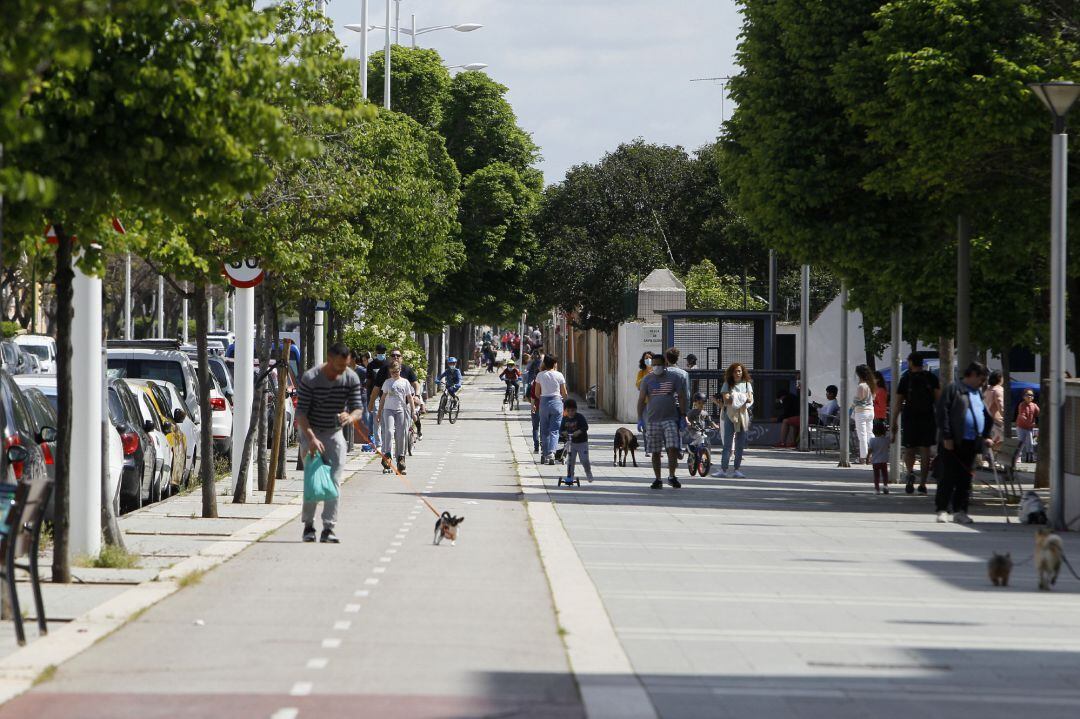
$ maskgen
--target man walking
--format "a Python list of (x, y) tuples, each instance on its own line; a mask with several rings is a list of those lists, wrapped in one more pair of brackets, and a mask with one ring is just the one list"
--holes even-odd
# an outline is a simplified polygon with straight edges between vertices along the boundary
[(539, 407), (539, 401), (531, 390), (533, 384), (540, 370), (543, 353), (542, 348), (536, 348), (534, 356), (527, 353), (523, 356), (524, 377), (524, 393), (530, 404), (531, 421), (533, 445), (533, 452), (537, 454), (540, 450), (539, 425), (540, 420)]
[[(347, 459), (346, 442), (341, 428), (363, 418), (362, 386), (358, 377), (348, 366), (350, 351), (343, 343), (335, 343), (329, 348), (327, 362), (304, 373), (300, 380), (298, 388), (297, 423), (300, 430), (301, 453), (307, 460), (317, 453), (322, 455), (323, 462), (329, 465), (334, 483), (339, 489)], [(338, 499), (324, 501), (322, 516), (323, 529), (319, 540), (324, 543), (339, 543), (333, 530), (337, 519)], [(318, 502), (304, 502), (302, 508), (303, 542), (315, 542), (314, 518)]]
[[(920, 460), (920, 482), (918, 488), (920, 494), (927, 494), (926, 482), (929, 474), (931, 446), (936, 442), (937, 424), (935, 417), (935, 406), (941, 395), (940, 384), (937, 377), (924, 369), (923, 357), (913, 351), (907, 359), (908, 371), (899, 381), (893, 400), (892, 417), (901, 417), (902, 433), (902, 444), (907, 472), (905, 492), (911, 495), (915, 490), (914, 464), (917, 452)], [(898, 427), (894, 421), (892, 429), (892, 436), (895, 443)]]
[(661, 453), (667, 451), (669, 471), (668, 483), (674, 488), (679, 489), (682, 485), (676, 477), (683, 419), (679, 412), (677, 397), (687, 394), (682, 377), (668, 369), (663, 356), (657, 355), (653, 360), (650, 373), (641, 380), (637, 407), (639, 422), (645, 425), (645, 452), (651, 455), (655, 478), (651, 489), (661, 489)]
[[(380, 343), (375, 346), (375, 356), (371, 358), (366, 367), (367, 373), (365, 383), (365, 407), (375, 404), (369, 400), (372, 396), (377, 374), (387, 363), (387, 349), (384, 344)], [(367, 428), (370, 434), (370, 440), (374, 450), (378, 450), (381, 444), (379, 427), (380, 421), (378, 409), (368, 411), (369, 422)]]
[(973, 361), (965, 370), (961, 380), (950, 384), (941, 395), (936, 408), (941, 440), (939, 451), (939, 461), (942, 465), (935, 500), (938, 522), (948, 522), (950, 504), (953, 512), (951, 519), (960, 524), (972, 524), (967, 512), (975, 462), (986, 446), (992, 445), (991, 434), (994, 423), (981, 397), (981, 390), (988, 373), (985, 366)]

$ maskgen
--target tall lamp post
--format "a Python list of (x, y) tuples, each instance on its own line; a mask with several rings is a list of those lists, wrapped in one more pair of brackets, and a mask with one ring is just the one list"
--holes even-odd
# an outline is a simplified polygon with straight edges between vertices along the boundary
[(1029, 88), (1049, 110), (1053, 119), (1052, 158), (1051, 247), (1049, 405), (1047, 433), (1049, 437), (1049, 471), (1051, 490), (1051, 522), (1055, 529), (1065, 529), (1064, 488), (1062, 453), (1062, 416), (1064, 405), (1064, 386), (1063, 373), (1065, 364), (1066, 252), (1067, 129), (1066, 115), (1080, 96), (1080, 84), (1069, 82), (1032, 83)]

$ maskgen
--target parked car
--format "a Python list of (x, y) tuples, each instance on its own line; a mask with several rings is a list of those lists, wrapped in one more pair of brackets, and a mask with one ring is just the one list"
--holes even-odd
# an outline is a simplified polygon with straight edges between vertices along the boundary
[[(143, 499), (144, 504), (157, 502), (167, 495), (171, 487), (175, 460), (170, 438), (172, 427), (163, 424), (161, 416), (150, 395), (151, 391), (147, 385), (148, 380), (128, 379), (127, 383), (135, 397), (143, 420), (143, 428), (154, 442), (157, 457), (151, 483), (146, 489), (147, 494)], [(180, 455), (179, 460), (183, 461), (183, 455)]]
[(208, 343), (221, 347), (221, 354), (224, 354), (228, 347), (234, 343), (236, 335), (232, 332), (220, 331), (207, 332)]
[(124, 469), (122, 473), (120, 495), (121, 512), (140, 508), (153, 480), (156, 463), (156, 445), (144, 429), (142, 414), (134, 394), (124, 379), (114, 376), (109, 379), (107, 399), (110, 419), (120, 434), (124, 458)]
[(23, 347), (19, 349), (28, 368), (28, 374), (37, 374), (41, 373), (40, 361), (36, 355), (26, 351)]
[(0, 340), (0, 367), (11, 375), (25, 374), (29, 372), (29, 363), (24, 354), (16, 343), (9, 339)]
[(149, 380), (128, 380), (129, 384), (137, 384), (146, 394), (146, 399), (158, 417), (162, 431), (165, 435), (173, 456), (171, 472), (167, 486), (163, 488), (162, 497), (182, 489), (187, 478), (187, 439), (181, 428), (170, 416), (168, 393), (160, 383)]
[(47, 335), (29, 334), (15, 336), (13, 341), (22, 349), (32, 354), (38, 358), (41, 368), (41, 373), (55, 373), (56, 349), (55, 339)]
[(210, 399), (213, 445), (215, 454), (221, 456), (228, 456), (231, 450), (231, 445), (233, 426), (233, 415), (232, 406), (220, 388), (215, 375), (211, 373), (209, 377), (211, 382)]
[[(48, 481), (48, 470), (41, 444), (56, 441), (55, 427), (46, 427), (39, 432), (25, 397), (8, 372), (0, 368), (0, 399), (3, 405), (3, 424), (0, 428), (6, 462), (6, 471), (3, 481), (9, 483), (26, 482), (35, 483)], [(20, 448), (13, 452), (8, 452), (13, 448)]]
[(230, 361), (220, 356), (213, 356), (208, 358), (208, 367), (211, 373), (217, 381), (221, 391), (232, 406), (234, 397), (233, 377), (229, 367)]
[(173, 384), (179, 392), (183, 407), (196, 426), (202, 424), (198, 402), (199, 392), (195, 366), (182, 350), (179, 342), (167, 340), (136, 340), (132, 341), (108, 341), (108, 369), (120, 371), (120, 376), (163, 381)]
[(186, 411), (185, 403), (181, 398), (177, 387), (171, 383), (158, 381), (156, 385), (161, 387), (167, 401), (168, 415), (185, 435), (187, 454), (187, 460), (185, 464), (184, 486), (188, 484), (195, 475), (197, 470), (200, 444), (200, 430)]

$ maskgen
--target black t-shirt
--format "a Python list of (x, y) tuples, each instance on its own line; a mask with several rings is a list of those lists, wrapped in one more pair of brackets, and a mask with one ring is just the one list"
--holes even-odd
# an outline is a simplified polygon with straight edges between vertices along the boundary
[(798, 397), (791, 393), (787, 393), (778, 399), (779, 407), (779, 419), (781, 420), (791, 417), (797, 417), (800, 415), (799, 406), (799, 401)]
[(369, 394), (374, 386), (375, 378), (380, 369), (385, 365), (385, 361), (373, 358), (366, 364), (366, 372), (365, 385)]
[(925, 415), (934, 414), (935, 392), (939, 389), (940, 385), (938, 378), (929, 371), (923, 370), (916, 372), (908, 372), (901, 378), (896, 392), (904, 398), (904, 404), (902, 410), (902, 415)]
[[(384, 365), (377, 371), (374, 381), (374, 385), (381, 388), (389, 377), (389, 365)], [(413, 369), (408, 365), (402, 365), (401, 377), (412, 383), (418, 382), (417, 376)]]

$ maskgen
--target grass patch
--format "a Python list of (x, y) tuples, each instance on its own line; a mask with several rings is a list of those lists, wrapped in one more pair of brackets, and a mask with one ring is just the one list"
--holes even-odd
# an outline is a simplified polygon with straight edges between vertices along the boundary
[(177, 583), (180, 588), (183, 588), (196, 585), (200, 583), (207, 570), (195, 570), (177, 579)]
[(78, 567), (123, 569), (134, 569), (139, 567), (140, 556), (136, 554), (125, 551), (121, 548), (109, 545), (104, 545), (98, 557), (80, 556), (75, 558), (74, 563)]
[(57, 671), (57, 666), (50, 664), (38, 674), (33, 681), (33, 686), (37, 686), (53, 679)]
[(563, 626), (559, 625), (557, 629), (558, 635), (561, 637), (566, 637), (570, 632)]
[(214, 460), (214, 475), (216, 480), (221, 480), (231, 475), (231, 461), (229, 457), (222, 455), (220, 456), (216, 456)]

